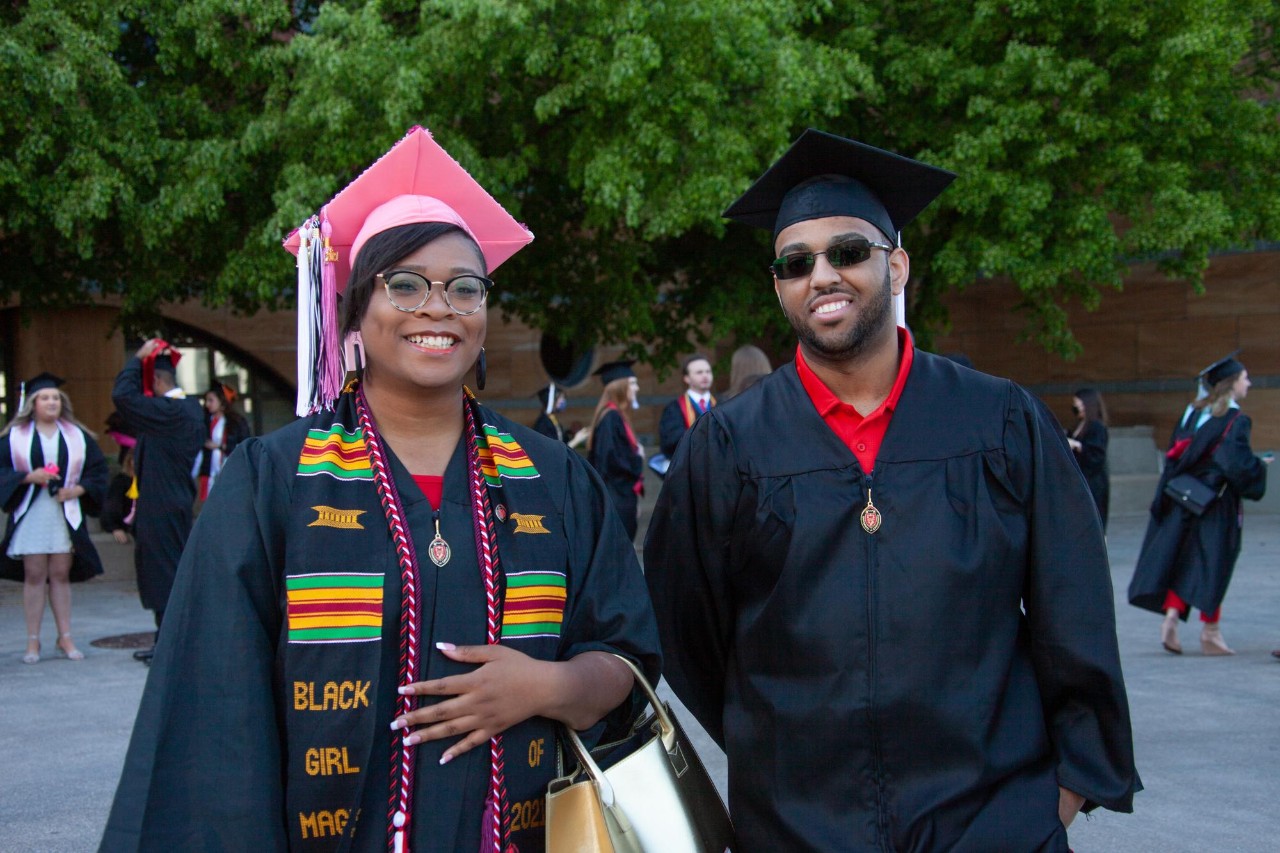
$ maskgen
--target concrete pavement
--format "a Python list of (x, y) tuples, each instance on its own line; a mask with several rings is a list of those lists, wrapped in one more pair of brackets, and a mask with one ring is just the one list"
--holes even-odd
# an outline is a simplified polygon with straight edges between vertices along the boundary
[[(1096, 851), (1270, 851), (1280, 847), (1280, 663), (1268, 654), (1280, 641), (1280, 515), (1253, 513), (1246, 517), (1244, 550), (1224, 607), (1223, 631), (1237, 656), (1210, 660), (1198, 654), (1198, 622), (1183, 628), (1184, 656), (1169, 656), (1158, 644), (1160, 617), (1126, 605), (1124, 595), (1146, 521), (1136, 514), (1113, 518), (1109, 540), (1117, 605), (1119, 638), (1132, 709), (1139, 767), (1147, 790), (1137, 796), (1133, 816), (1099, 811), (1071, 827), (1071, 842), (1077, 853)], [(150, 614), (140, 608), (133, 580), (131, 546), (118, 546), (109, 537), (94, 536), (108, 571), (104, 577), (74, 587), (74, 634), (87, 659), (79, 664), (50, 656), (34, 667), (20, 663), (24, 644), (20, 584), (0, 583), (0, 752), (5, 759), (0, 788), (4, 827), (0, 834), (0, 851), (86, 851), (96, 849), (111, 801), (147, 670), (125, 650), (95, 648), (91, 640), (150, 630)], [(723, 757), (704, 739), (700, 747), (713, 772), (723, 777)], [(52, 654), (56, 631), (47, 613), (42, 634), (46, 654)], [(686, 712), (680, 718), (691, 730), (697, 726)]]

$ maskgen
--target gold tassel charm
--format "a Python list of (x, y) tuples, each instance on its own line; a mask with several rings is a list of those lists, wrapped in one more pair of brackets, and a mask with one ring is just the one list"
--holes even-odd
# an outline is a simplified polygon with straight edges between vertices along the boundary
[(868, 493), (868, 500), (866, 505), (861, 512), (860, 517), (861, 527), (869, 534), (875, 534), (881, 526), (882, 520), (882, 516), (880, 512), (874, 505), (871, 498), (871, 491), (869, 488)]

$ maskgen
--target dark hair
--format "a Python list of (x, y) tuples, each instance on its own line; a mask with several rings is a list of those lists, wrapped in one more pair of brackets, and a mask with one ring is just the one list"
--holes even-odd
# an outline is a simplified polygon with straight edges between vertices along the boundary
[(342, 338), (358, 329), (369, 304), (373, 292), (375, 276), (411, 253), (445, 235), (455, 233), (463, 235), (475, 248), (482, 273), (487, 276), (488, 272), (483, 253), (467, 233), (458, 226), (450, 223), (427, 222), (398, 226), (375, 234), (366, 241), (356, 259), (340, 304)]
[(1105, 404), (1100, 393), (1091, 388), (1080, 388), (1075, 391), (1073, 396), (1080, 399), (1084, 409), (1083, 413), (1086, 421), (1097, 421), (1106, 426), (1108, 421)]
[(706, 361), (710, 366), (710, 359), (706, 356), (699, 353), (696, 353), (684, 359), (682, 363), (682, 375), (688, 376), (689, 369), (692, 364), (697, 361)]

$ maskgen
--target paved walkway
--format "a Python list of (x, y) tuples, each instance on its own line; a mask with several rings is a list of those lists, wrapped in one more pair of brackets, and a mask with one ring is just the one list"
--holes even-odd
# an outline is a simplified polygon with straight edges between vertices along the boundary
[[(1127, 606), (1122, 599), (1146, 522), (1139, 515), (1113, 518), (1110, 540), (1122, 655), (1133, 713), (1139, 766), (1147, 790), (1137, 796), (1134, 816), (1099, 812), (1076, 823), (1069, 835), (1076, 853), (1099, 851), (1268, 851), (1280, 848), (1280, 665), (1268, 652), (1280, 643), (1280, 515), (1253, 514), (1246, 519), (1244, 551), (1224, 608), (1224, 634), (1238, 653), (1234, 658), (1208, 659), (1199, 655), (1195, 623), (1183, 629), (1184, 656), (1163, 653), (1158, 642), (1159, 617)], [(0, 787), (3, 820), (0, 851), (88, 851), (96, 848), (112, 797), (147, 670), (125, 650), (94, 648), (90, 640), (150, 630), (150, 614), (140, 608), (133, 582), (131, 549), (98, 535), (96, 541), (107, 568), (105, 577), (74, 587), (74, 633), (87, 659), (79, 664), (52, 657), (33, 667), (20, 663), (24, 642), (20, 585), (0, 582), (0, 754), (5, 758)], [(52, 653), (55, 630), (47, 615), (42, 636), (46, 650)], [(708, 765), (723, 774), (723, 759), (707, 746)]]

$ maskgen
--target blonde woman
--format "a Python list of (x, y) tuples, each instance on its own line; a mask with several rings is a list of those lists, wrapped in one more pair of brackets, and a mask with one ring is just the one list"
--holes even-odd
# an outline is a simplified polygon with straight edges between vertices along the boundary
[[(1178, 635), (1178, 621), (1187, 619), (1191, 605), (1200, 610), (1202, 653), (1209, 657), (1235, 654), (1224, 641), (1219, 625), (1220, 611), (1241, 546), (1242, 520), (1241, 499), (1260, 500), (1266, 489), (1266, 465), (1250, 448), (1251, 419), (1239, 409), (1251, 384), (1244, 365), (1231, 356), (1213, 364), (1200, 375), (1207, 394), (1188, 406), (1172, 436), (1164, 468), (1151, 509), (1151, 518), (1129, 589), (1129, 603), (1165, 615), (1161, 635), (1162, 646), (1173, 655), (1183, 653)], [(1199, 516), (1185, 509), (1164, 494), (1165, 485), (1184, 473), (1193, 477), (1217, 494)]]
[(59, 389), (64, 380), (44, 372), (25, 384), (25, 398), (13, 420), (0, 431), (0, 507), (10, 515), (0, 550), (0, 577), (24, 582), (23, 598), (27, 637), (23, 663), (36, 664), (41, 658), (40, 629), (47, 597), (58, 631), (56, 646), (60, 655), (76, 662), (84, 657), (71, 638), (71, 581), (84, 581), (104, 571), (87, 531), (86, 515), (97, 515), (106, 491), (109, 469), (92, 433), (76, 420), (68, 396)]
[(634, 541), (638, 523), (638, 499), (643, 493), (644, 450), (638, 441), (630, 420), (629, 411), (637, 407), (638, 381), (631, 368), (632, 361), (609, 362), (595, 371), (604, 387), (593, 418), (592, 430), (588, 445), (588, 459), (603, 480), (630, 538)]

